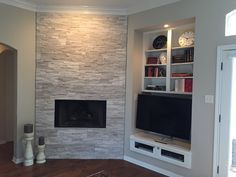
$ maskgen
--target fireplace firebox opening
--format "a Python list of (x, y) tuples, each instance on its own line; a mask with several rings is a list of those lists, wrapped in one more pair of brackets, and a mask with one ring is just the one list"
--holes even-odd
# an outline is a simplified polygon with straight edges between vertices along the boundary
[(106, 101), (104, 100), (55, 100), (55, 127), (72, 127), (91, 128), (106, 128)]

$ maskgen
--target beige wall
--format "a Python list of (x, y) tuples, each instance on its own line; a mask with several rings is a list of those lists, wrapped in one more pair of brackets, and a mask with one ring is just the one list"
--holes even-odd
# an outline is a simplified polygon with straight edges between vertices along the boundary
[[(224, 15), (236, 7), (236, 0), (182, 0), (184, 1), (170, 5), (129, 16), (128, 39), (127, 87), (126, 118), (125, 155), (127, 155), (162, 168), (184, 176), (199, 177), (210, 177), (212, 173), (213, 141), (214, 113), (214, 105), (204, 103), (204, 95), (209, 94), (215, 95), (216, 50), (218, 45), (236, 43), (236, 37), (224, 37)], [(132, 98), (140, 91), (141, 87), (139, 83), (140, 78), (139, 67), (140, 62), (135, 62), (139, 57), (134, 57), (140, 49), (140, 35), (133, 30), (175, 21), (182, 19), (190, 18), (196, 16), (196, 58), (194, 72), (195, 77), (194, 82), (192, 132), (192, 169), (189, 170), (143, 156), (129, 151), (129, 135), (133, 132), (134, 124), (134, 109), (135, 103)], [(34, 123), (34, 114), (35, 56), (35, 13), (1, 4), (0, 5), (0, 20), (1, 24), (0, 41), (9, 45), (17, 49), (18, 53), (17, 62), (17, 142), (15, 156), (20, 158), (22, 153), (21, 144), (21, 138), (23, 134), (23, 124), (31, 122)], [(139, 36), (134, 39), (135, 35)]]
[[(126, 114), (126, 122), (125, 151), (125, 155), (173, 172), (180, 175), (188, 177), (208, 177), (212, 176), (213, 160), (214, 126), (214, 104), (206, 104), (204, 101), (204, 95), (215, 95), (216, 68), (217, 46), (220, 45), (236, 43), (236, 37), (224, 37), (224, 24), (225, 14), (236, 8), (236, 0), (183, 0), (183, 1), (176, 3), (129, 16), (128, 31), (128, 56), (127, 71)], [(134, 30), (167, 23), (174, 22), (182, 19), (186, 19), (196, 17), (196, 42), (195, 53), (193, 97), (192, 128), (192, 169), (187, 169), (147, 157), (130, 151), (129, 148), (129, 136), (135, 131), (134, 127), (135, 115), (135, 103), (134, 98), (141, 90), (141, 85), (139, 81), (141, 77), (140, 73), (141, 69), (141, 63), (136, 61), (141, 59), (142, 56), (137, 53), (142, 49), (140, 44), (141, 42), (140, 34)]]
[(4, 142), (5, 140), (5, 107), (6, 91), (5, 82), (6, 84), (5, 69), (5, 59), (4, 61), (2, 57), (1, 56), (3, 55), (0, 55), (0, 143), (1, 141)]
[(15, 138), (15, 151), (14, 153), (16, 158), (21, 158), (23, 153), (22, 148), (23, 125), (26, 123), (34, 123), (35, 115), (34, 106), (35, 108), (35, 13), (6, 5), (0, 3), (0, 21), (1, 25), (0, 38), (0, 42), (9, 45), (17, 50), (17, 124), (17, 128), (13, 128), (16, 130), (14, 140)]

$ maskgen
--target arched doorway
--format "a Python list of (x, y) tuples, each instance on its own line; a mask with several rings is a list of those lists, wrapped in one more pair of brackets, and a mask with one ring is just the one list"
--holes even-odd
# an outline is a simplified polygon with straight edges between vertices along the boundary
[(4, 144), (10, 142), (12, 150), (12, 157), (14, 152), (13, 149), (16, 149), (16, 133), (17, 111), (17, 58), (17, 50), (5, 44), (1, 43), (0, 44), (0, 99), (0, 144)]

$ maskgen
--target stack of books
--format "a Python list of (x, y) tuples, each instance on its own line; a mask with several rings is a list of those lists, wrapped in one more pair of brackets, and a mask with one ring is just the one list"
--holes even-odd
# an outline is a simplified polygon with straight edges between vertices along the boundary
[(148, 57), (147, 60), (146, 64), (157, 64), (158, 62), (158, 58), (156, 57)]
[(148, 66), (149, 67), (145, 67), (145, 77), (158, 77), (158, 72), (159, 74), (158, 67)]
[(188, 48), (190, 49), (185, 49), (183, 54), (177, 54), (172, 56), (172, 63), (180, 63), (189, 62), (193, 62), (194, 58), (194, 49), (192, 48)]
[(182, 63), (186, 62), (185, 57), (184, 55), (174, 55), (176, 56), (172, 56), (172, 63)]
[(166, 77), (166, 70), (164, 68), (155, 66), (148, 66), (146, 67), (145, 68), (145, 77)]
[(194, 49), (192, 48), (188, 49), (186, 49), (185, 52), (185, 58), (186, 62), (193, 62), (194, 56)]

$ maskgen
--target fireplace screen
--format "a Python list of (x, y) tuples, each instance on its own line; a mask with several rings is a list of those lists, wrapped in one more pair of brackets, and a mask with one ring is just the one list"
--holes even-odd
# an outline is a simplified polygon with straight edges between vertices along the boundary
[(105, 128), (106, 126), (106, 101), (96, 100), (55, 100), (55, 127), (72, 127), (93, 128)]

